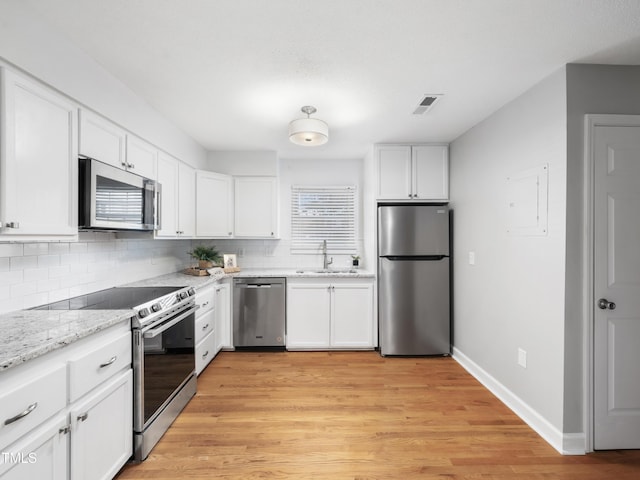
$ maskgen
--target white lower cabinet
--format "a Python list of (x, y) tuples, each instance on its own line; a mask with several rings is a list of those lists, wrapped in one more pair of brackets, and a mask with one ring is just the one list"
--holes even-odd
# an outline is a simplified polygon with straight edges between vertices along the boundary
[(295, 279), (288, 279), (287, 284), (287, 326), (286, 345), (288, 349), (309, 349), (313, 350), (332, 349), (374, 349), (373, 283), (365, 279)]
[(215, 286), (216, 302), (215, 316), (216, 342), (216, 353), (222, 349), (227, 348), (232, 348), (233, 344), (231, 336), (232, 327), (231, 323), (232, 319), (231, 305), (232, 307), (231, 296), (231, 279), (226, 279)]
[(0, 411), (3, 416), (0, 420), (0, 480), (111, 480), (132, 455), (133, 425), (133, 385), (131, 363), (131, 341), (130, 322), (126, 321), (60, 349), (0, 373)]
[(70, 444), (70, 480), (111, 480), (132, 454), (132, 372), (129, 368), (72, 406), (70, 410), (71, 429)]
[(0, 479), (5, 480), (18, 480), (39, 479), (64, 480), (68, 478), (69, 436), (67, 415), (60, 414), (44, 424), (30, 435), (17, 442), (9, 447), (2, 450), (2, 458), (0, 458)]
[[(196, 374), (199, 375), (213, 359), (217, 353), (216, 348), (216, 333), (214, 329), (216, 327), (211, 327), (211, 331), (196, 344), (195, 353)], [(213, 325), (215, 320), (215, 311), (212, 311), (205, 314), (206, 322), (209, 324)]]
[(196, 374), (199, 375), (215, 356), (216, 352), (216, 331), (215, 318), (217, 309), (216, 298), (215, 285), (209, 285), (197, 291), (195, 299), (198, 308), (196, 312), (195, 323), (195, 336)]

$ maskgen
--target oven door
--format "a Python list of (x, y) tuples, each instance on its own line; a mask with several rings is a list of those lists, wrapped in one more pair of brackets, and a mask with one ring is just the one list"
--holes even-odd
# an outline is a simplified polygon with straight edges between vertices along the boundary
[(134, 370), (134, 432), (143, 432), (165, 408), (195, 374), (195, 340), (194, 336), (195, 304), (192, 303), (189, 308), (178, 313), (161, 322), (145, 328), (134, 330), (133, 366)]
[(80, 193), (79, 204), (79, 224), (81, 229), (132, 230), (145, 231), (154, 230), (156, 221), (155, 209), (156, 195), (156, 182), (90, 158), (80, 158), (79, 165), (79, 189)]

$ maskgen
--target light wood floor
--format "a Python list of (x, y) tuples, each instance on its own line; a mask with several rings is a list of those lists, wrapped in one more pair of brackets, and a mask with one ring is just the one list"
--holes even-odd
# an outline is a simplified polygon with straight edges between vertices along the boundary
[(199, 377), (197, 394), (143, 464), (124, 467), (117, 480), (142, 479), (168, 480), (187, 479), (377, 479), (495, 479), (640, 480), (640, 451), (601, 452), (584, 456), (561, 456), (451, 358), (383, 358), (374, 352), (294, 352), (278, 353), (222, 352)]

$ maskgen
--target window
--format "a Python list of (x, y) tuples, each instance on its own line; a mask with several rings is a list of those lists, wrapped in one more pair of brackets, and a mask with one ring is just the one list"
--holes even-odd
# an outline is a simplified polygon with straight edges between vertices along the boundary
[(326, 240), (328, 251), (337, 254), (356, 254), (357, 196), (357, 190), (355, 186), (332, 186), (328, 187), (302, 186), (292, 186), (292, 206), (291, 210), (292, 228), (292, 242), (291, 249), (292, 253), (311, 253), (316, 254), (320, 251), (323, 241)]

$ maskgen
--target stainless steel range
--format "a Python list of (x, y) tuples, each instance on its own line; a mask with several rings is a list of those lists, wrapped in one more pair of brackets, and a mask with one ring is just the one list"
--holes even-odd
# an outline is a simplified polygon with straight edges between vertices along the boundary
[(193, 287), (115, 287), (43, 306), (36, 309), (63, 310), (76, 310), (85, 309), (100, 310), (133, 309), (136, 315), (132, 318), (134, 391), (133, 422), (134, 448), (133, 459), (138, 462), (144, 460), (171, 424), (196, 392), (194, 324), (196, 306)]

